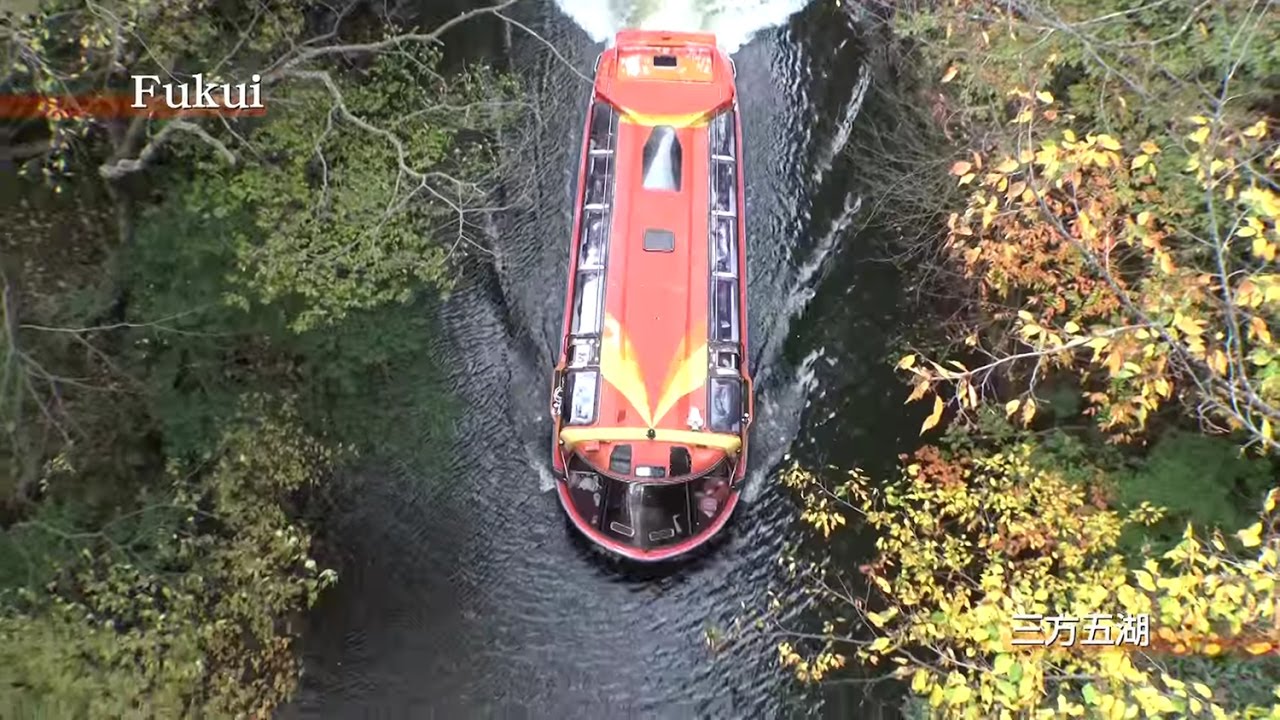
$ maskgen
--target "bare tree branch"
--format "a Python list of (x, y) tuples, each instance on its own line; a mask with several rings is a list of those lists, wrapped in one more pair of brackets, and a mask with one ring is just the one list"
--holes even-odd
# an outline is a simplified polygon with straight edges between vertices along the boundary
[(114, 181), (142, 169), (155, 159), (166, 143), (178, 131), (192, 134), (214, 149), (230, 165), (236, 164), (236, 156), (224, 143), (211, 135), (200, 125), (181, 119), (172, 119), (142, 148), (136, 157), (119, 159), (105, 164), (99, 167), (99, 175), (109, 181)]

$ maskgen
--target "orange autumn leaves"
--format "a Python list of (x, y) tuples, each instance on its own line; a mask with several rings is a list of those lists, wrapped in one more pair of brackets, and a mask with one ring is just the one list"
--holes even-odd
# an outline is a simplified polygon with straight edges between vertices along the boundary
[[(934, 396), (922, 433), (938, 425), (948, 405), (962, 415), (992, 399), (1002, 404), (1006, 415), (1030, 424), (1042, 402), (1035, 383), (1048, 376), (1075, 375), (1088, 412), (1116, 441), (1139, 437), (1152, 413), (1176, 398), (1211, 407), (1213, 421), (1228, 429), (1243, 431), (1262, 447), (1275, 447), (1273, 428), (1280, 399), (1280, 351), (1270, 330), (1280, 315), (1280, 275), (1273, 266), (1280, 237), (1280, 196), (1245, 168), (1280, 170), (1280, 156), (1265, 120), (1232, 127), (1203, 116), (1187, 117), (1181, 142), (1118, 138), (1106, 133), (1078, 133), (1045, 115), (1055, 101), (1050, 92), (1018, 90), (1010, 94), (1024, 103), (1011, 122), (1030, 126), (1008, 150), (972, 151), (950, 166), (950, 173), (967, 192), (964, 207), (948, 216), (944, 257), (972, 282), (968, 326), (956, 333), (982, 362), (971, 368), (956, 359), (904, 356), (897, 366), (914, 377), (910, 401)], [(1004, 397), (993, 397), (994, 380), (1002, 381)]]

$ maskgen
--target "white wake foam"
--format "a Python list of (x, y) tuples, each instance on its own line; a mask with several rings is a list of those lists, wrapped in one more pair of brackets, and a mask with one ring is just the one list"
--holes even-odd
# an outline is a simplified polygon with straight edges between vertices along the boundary
[(629, 28), (682, 31), (707, 31), (716, 33), (718, 43), (729, 52), (734, 52), (748, 41), (757, 31), (784, 23), (791, 16), (805, 7), (810, 0), (557, 0), (558, 7), (598, 42), (611, 42), (617, 31)]

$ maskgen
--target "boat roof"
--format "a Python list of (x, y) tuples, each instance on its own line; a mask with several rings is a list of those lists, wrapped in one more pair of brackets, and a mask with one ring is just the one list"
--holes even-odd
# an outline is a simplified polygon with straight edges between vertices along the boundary
[[(634, 122), (653, 125), (661, 124), (690, 125), (732, 103), (735, 97), (734, 71), (732, 62), (716, 43), (714, 34), (706, 33), (635, 31), (618, 32), (614, 46), (601, 55), (595, 82), (595, 94), (619, 109)], [(660, 64), (662, 58), (674, 58), (674, 64)]]
[[(637, 463), (652, 454), (654, 464), (667, 465), (663, 443), (692, 443), (696, 474), (741, 447), (737, 433), (689, 432), (691, 409), (704, 419), (709, 416), (705, 391), (710, 373), (708, 329), (711, 313), (710, 201), (711, 147), (709, 120), (734, 105), (733, 64), (709, 33), (624, 31), (600, 58), (595, 84), (595, 101), (608, 103), (617, 113), (613, 158), (614, 193), (611, 197), (600, 360), (601, 382), (594, 428), (566, 428), (560, 437), (584, 455), (607, 454), (611, 444), (636, 440)], [(651, 428), (658, 443), (643, 443), (641, 435)]]

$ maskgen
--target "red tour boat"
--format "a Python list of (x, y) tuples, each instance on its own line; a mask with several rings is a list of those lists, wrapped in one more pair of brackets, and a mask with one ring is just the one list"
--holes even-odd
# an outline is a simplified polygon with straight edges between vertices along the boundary
[(709, 33), (624, 31), (598, 59), (580, 166), (561, 352), (553, 377), (554, 461), (559, 497), (573, 523), (592, 541), (617, 554), (645, 562), (668, 559), (701, 545), (723, 528), (736, 504), (745, 470), (747, 436), (752, 414), (752, 385), (747, 368), (746, 275), (741, 148), (733, 64)]

